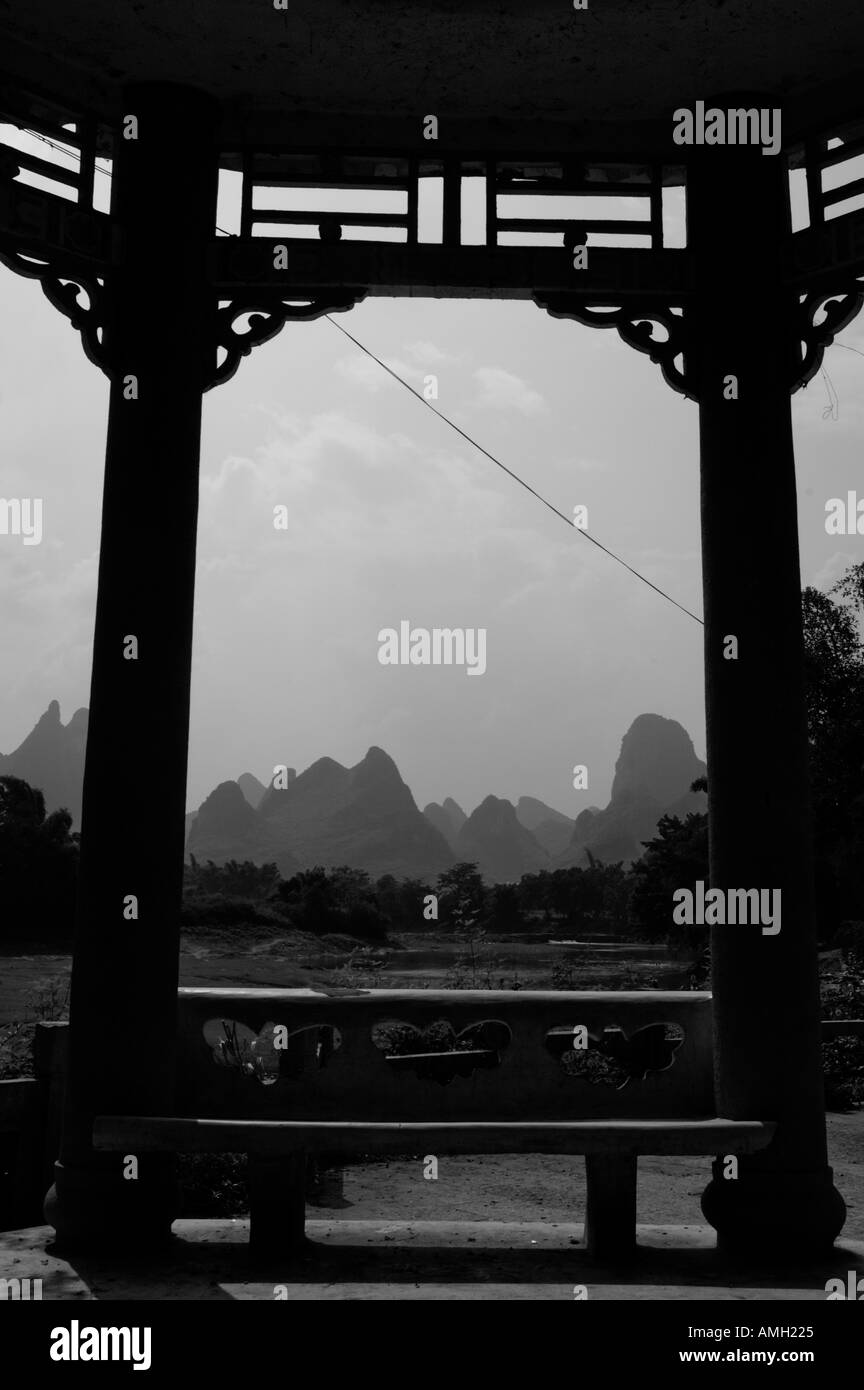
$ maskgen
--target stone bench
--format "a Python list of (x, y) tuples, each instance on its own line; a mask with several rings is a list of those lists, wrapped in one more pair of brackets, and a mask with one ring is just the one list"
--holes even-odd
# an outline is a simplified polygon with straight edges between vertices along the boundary
[(705, 1154), (720, 1157), (763, 1149), (773, 1137), (772, 1122), (718, 1118), (713, 1101), (710, 995), (696, 992), (344, 991), (185, 989), (178, 991), (178, 1098), (173, 1116), (97, 1116), (93, 1147), (127, 1155), (145, 1152), (245, 1152), (249, 1157), (251, 1246), (281, 1253), (304, 1239), (306, 1158), (382, 1154), (451, 1155), (495, 1152), (584, 1155), (587, 1175), (586, 1244), (595, 1257), (620, 1256), (635, 1246), (637, 1163), (639, 1155)]

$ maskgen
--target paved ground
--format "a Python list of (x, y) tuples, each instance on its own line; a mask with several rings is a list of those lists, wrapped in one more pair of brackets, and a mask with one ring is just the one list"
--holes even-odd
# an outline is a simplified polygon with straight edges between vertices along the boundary
[(584, 1285), (589, 1299), (777, 1300), (825, 1298), (826, 1279), (864, 1271), (864, 1112), (828, 1116), (829, 1149), (837, 1183), (849, 1206), (847, 1223), (834, 1256), (817, 1266), (797, 1268), (777, 1262), (760, 1270), (724, 1265), (714, 1249), (714, 1232), (702, 1224), (699, 1201), (711, 1171), (706, 1158), (647, 1157), (640, 1160), (638, 1197), (640, 1254), (627, 1270), (590, 1265), (581, 1246), (583, 1230), (575, 1218), (585, 1213), (584, 1162), (539, 1154), (440, 1158), (437, 1180), (425, 1179), (423, 1160), (385, 1159), (347, 1167), (342, 1182), (325, 1182), (324, 1205), (307, 1209), (311, 1243), (306, 1260), (263, 1268), (250, 1260), (246, 1220), (190, 1220), (174, 1223), (178, 1238), (170, 1255), (155, 1264), (88, 1259), (60, 1260), (50, 1251), (50, 1227), (0, 1235), (0, 1277), (42, 1277), (44, 1299), (273, 1299), (280, 1283), (288, 1300), (356, 1299), (487, 1300), (573, 1299), (575, 1286)]
[[(585, 1216), (585, 1164), (580, 1159), (545, 1155), (491, 1155), (440, 1158), (437, 1180), (425, 1180), (423, 1160), (385, 1159), (351, 1166), (344, 1171), (343, 1204), (314, 1214), (343, 1220), (466, 1221), (531, 1222), (535, 1221), (574, 1222)], [(711, 1161), (705, 1157), (671, 1157), (645, 1156), (638, 1161), (638, 1219), (647, 1226), (682, 1227), (703, 1222), (700, 1200), (710, 1177)], [(829, 1153), (836, 1185), (848, 1205), (843, 1239), (864, 1241), (864, 1110), (847, 1114), (830, 1114), (827, 1118)]]
[(61, 1260), (50, 1251), (51, 1228), (39, 1227), (0, 1236), (0, 1277), (42, 1278), (43, 1300), (140, 1299), (437, 1300), (445, 1301), (502, 1300), (669, 1300), (824, 1301), (827, 1279), (864, 1273), (864, 1242), (842, 1241), (829, 1259), (809, 1266), (735, 1266), (722, 1262), (714, 1249), (714, 1233), (704, 1226), (639, 1226), (640, 1252), (627, 1268), (592, 1265), (581, 1247), (582, 1225), (554, 1222), (308, 1221), (309, 1252), (291, 1261), (251, 1259), (247, 1221), (178, 1221), (172, 1250), (158, 1260), (123, 1260), (89, 1257)]

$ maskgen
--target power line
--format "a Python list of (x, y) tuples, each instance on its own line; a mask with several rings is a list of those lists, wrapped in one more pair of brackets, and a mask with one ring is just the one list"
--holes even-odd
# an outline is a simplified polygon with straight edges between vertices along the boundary
[[(705, 622), (626, 562), (583, 528), (574, 528), (571, 520), (518, 475), (487, 450), (443, 413), (437, 409), (421, 394), (329, 315), (323, 315), (332, 325), (440, 419), (539, 501), (571, 529), (575, 529), (589, 541), (655, 592), (702, 626)], [(70, 158), (76, 157), (58, 144), (35, 131), (25, 131)], [(863, 351), (836, 341), (833, 345), (864, 356)], [(225, 236), (235, 235), (224, 230), (217, 225), (215, 230)], [(97, 171), (110, 176), (108, 169)], [(828, 383), (829, 379), (823, 368), (823, 376)], [(80, 168), (81, 158), (79, 154), (78, 159)]]
[(575, 529), (588, 540), (646, 585), (698, 623), (704, 626), (703, 621), (621, 558), (584, 529), (574, 527), (571, 520), (522, 478), (481, 445), (447, 416), (433, 406), (430, 402), (329, 315), (323, 316), (357, 347), (374, 361), (440, 419), (539, 501), (556, 516), (563, 520), (571, 531)]
[[(359, 349), (367, 355), (464, 439), (537, 499), (572, 530), (572, 521), (518, 475), (504, 464), (440, 411), (330, 316), (323, 316)], [(588, 540), (622, 566), (642, 582), (699, 624), (704, 626), (702, 620), (614, 553), (583, 528), (576, 528)], [(36, 132), (28, 132), (65, 155), (67, 151), (49, 139)], [(226, 236), (232, 235), (217, 225), (216, 230)]]

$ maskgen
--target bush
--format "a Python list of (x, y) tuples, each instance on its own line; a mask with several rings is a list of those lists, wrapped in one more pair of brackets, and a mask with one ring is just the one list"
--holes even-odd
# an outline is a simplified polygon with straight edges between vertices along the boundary
[(275, 930), (284, 931), (286, 926), (285, 915), (261, 903), (247, 898), (227, 897), (217, 894), (196, 894), (184, 899), (181, 915), (181, 925), (188, 929), (253, 925), (272, 926)]
[(0, 779), (0, 882), (2, 886), (2, 936), (9, 940), (15, 933), (33, 943), (40, 941), (65, 944), (71, 941), (75, 914), (79, 856), (78, 835), (71, 832), (71, 815), (63, 808), (47, 815), (43, 793), (19, 778), (3, 775)]
[(279, 871), (274, 862), (258, 866), (250, 861), (238, 862), (233, 860), (217, 865), (212, 860), (200, 865), (192, 853), (189, 865), (184, 865), (184, 889), (189, 892), (197, 891), (206, 894), (217, 894), (222, 896), (260, 899), (268, 896), (279, 881)]
[(178, 1154), (177, 1173), (181, 1196), (180, 1219), (247, 1216), (249, 1212), (246, 1172), (246, 1156), (242, 1154), (202, 1154)]
[(367, 873), (344, 866), (328, 869), (317, 866), (310, 870), (305, 870), (280, 883), (275, 891), (277, 901), (281, 909), (289, 914), (299, 929), (321, 936), (336, 933), (373, 941), (385, 941), (392, 922), (383, 911)]
[(839, 974), (823, 976), (820, 982), (822, 1009), (822, 1018), (830, 1020), (855, 1019), (864, 1018), (864, 959), (848, 952), (844, 957), (844, 968)]
[(852, 1034), (838, 1036), (822, 1044), (822, 1052), (826, 1108), (836, 1111), (844, 1111), (861, 1104), (864, 1099), (864, 1039)]

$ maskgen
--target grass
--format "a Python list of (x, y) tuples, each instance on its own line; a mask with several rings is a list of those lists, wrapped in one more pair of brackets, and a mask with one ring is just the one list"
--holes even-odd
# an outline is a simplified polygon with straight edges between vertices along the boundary
[(33, 1033), (38, 1022), (68, 1019), (69, 985), (69, 969), (49, 978), (36, 981), (26, 992), (19, 1006), (20, 1017), (0, 1025), (0, 1081), (28, 1077), (33, 1074)]

